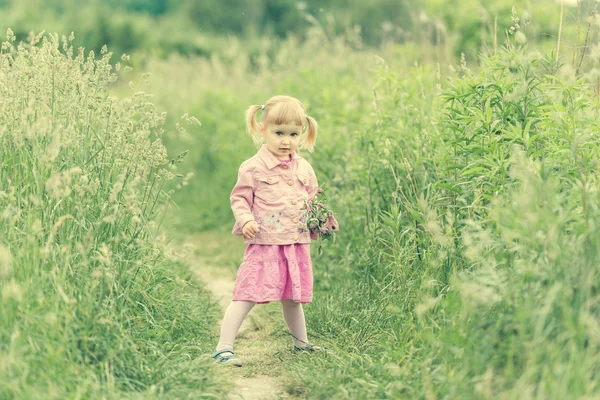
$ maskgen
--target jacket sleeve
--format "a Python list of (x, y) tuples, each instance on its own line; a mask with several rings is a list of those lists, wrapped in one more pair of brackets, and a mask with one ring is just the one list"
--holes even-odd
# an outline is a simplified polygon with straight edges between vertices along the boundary
[(317, 194), (318, 188), (319, 190), (318, 181), (316, 175), (314, 171), (314, 170), (310, 164), (308, 164), (308, 169), (310, 177), (310, 183), (307, 189), (308, 191), (308, 201), (311, 201)]
[(242, 227), (249, 221), (254, 219), (252, 211), (254, 196), (254, 183), (251, 171), (243, 164), (238, 171), (238, 179), (230, 195), (230, 204), (235, 218), (235, 222), (232, 233), (233, 235), (242, 236)]
[[(316, 195), (320, 192), (317, 178), (313, 168), (309, 163), (308, 168), (310, 176), (310, 184), (308, 188), (308, 201), (312, 200)], [(335, 217), (336, 216), (331, 215), (328, 219), (326, 226), (327, 229), (333, 232), (339, 231), (339, 224)], [(312, 240), (318, 240), (318, 233), (314, 231), (310, 236)]]

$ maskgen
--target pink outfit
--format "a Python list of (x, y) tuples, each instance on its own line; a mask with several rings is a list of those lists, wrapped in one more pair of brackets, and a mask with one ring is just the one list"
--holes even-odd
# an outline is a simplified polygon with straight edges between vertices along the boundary
[(279, 160), (263, 145), (255, 155), (240, 166), (238, 174), (238, 180), (231, 193), (230, 197), (231, 207), (236, 220), (232, 234), (242, 236), (242, 228), (246, 222), (253, 220), (258, 223), (260, 230), (253, 239), (243, 239), (246, 244), (280, 244), (307, 243), (311, 242), (304, 218), (304, 202), (315, 196), (318, 185), (317, 178), (311, 165), (305, 159), (293, 152), (290, 162), (283, 162)]
[(290, 161), (280, 161), (263, 145), (255, 156), (244, 162), (239, 169), (238, 180), (230, 196), (232, 210), (236, 220), (232, 234), (242, 236), (242, 226), (251, 219), (258, 223), (260, 230), (253, 239), (243, 239), (247, 245), (243, 261), (238, 270), (233, 296), (233, 301), (249, 301), (259, 303), (265, 303), (287, 299), (302, 303), (312, 302), (313, 284), (312, 265), (310, 255), (310, 238), (304, 217), (304, 202), (315, 196), (318, 187), (317, 178), (311, 165), (296, 153), (292, 153)]
[(310, 251), (310, 244), (270, 245), (257, 245), (249, 244), (246, 249), (243, 262), (238, 270), (233, 295), (233, 301), (250, 301), (258, 303), (265, 303), (287, 299), (303, 303), (311, 303), (313, 293), (313, 278)]

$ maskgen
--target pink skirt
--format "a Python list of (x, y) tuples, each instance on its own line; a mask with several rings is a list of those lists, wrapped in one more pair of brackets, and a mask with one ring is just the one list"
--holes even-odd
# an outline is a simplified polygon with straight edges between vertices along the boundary
[(233, 293), (233, 301), (251, 301), (263, 304), (284, 299), (290, 299), (296, 302), (307, 303), (312, 302), (313, 284), (312, 264), (310, 254), (310, 244), (271, 245), (249, 244), (246, 249), (243, 261), (238, 270)]

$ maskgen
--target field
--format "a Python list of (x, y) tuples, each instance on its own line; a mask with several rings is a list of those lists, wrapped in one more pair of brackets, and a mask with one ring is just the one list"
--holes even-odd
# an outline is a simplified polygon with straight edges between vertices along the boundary
[[(250, 346), (248, 337), (274, 340), (259, 351), (270, 369), (255, 358), (245, 377), (276, 377), (283, 393), (291, 398), (332, 399), (591, 399), (600, 397), (599, 257), (600, 235), (599, 129), (600, 59), (594, 2), (557, 2), (545, 7), (531, 0), (523, 11), (499, 2), (481, 2), (483, 11), (470, 21), (467, 9), (452, 14), (453, 1), (422, 1), (423, 19), (412, 19), (411, 36), (377, 35), (321, 19), (297, 34), (260, 33), (236, 36), (212, 31), (201, 52), (175, 43), (199, 43), (206, 33), (145, 36), (122, 55), (108, 47), (78, 49), (81, 39), (60, 19), (53, 23), (65, 32), (24, 35), (29, 22), (8, 29), (0, 58), (0, 398), (226, 398), (235, 394), (232, 378), (207, 359), (218, 338), (219, 305), (199, 270), (205, 267), (231, 277), (242, 258), (241, 239), (230, 238), (233, 219), (228, 200), (240, 163), (257, 151), (244, 126), (244, 110), (279, 93), (300, 98), (321, 127), (315, 151), (301, 153), (311, 162), (342, 227), (334, 242), (312, 243), (316, 300), (305, 308), (310, 338), (333, 352), (313, 357), (292, 357), (285, 345), (285, 332), (275, 308), (259, 310), (253, 325), (257, 332), (239, 340), (238, 347)], [(136, 26), (150, 26), (149, 16), (134, 17), (124, 11), (120, 17)], [(15, 7), (7, 22), (21, 23)], [(165, 17), (155, 29), (175, 26)], [(110, 35), (120, 51), (125, 42)]]

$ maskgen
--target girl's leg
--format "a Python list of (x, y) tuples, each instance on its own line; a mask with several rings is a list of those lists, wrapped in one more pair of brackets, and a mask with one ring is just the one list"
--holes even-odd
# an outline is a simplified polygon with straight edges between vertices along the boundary
[(302, 304), (288, 299), (281, 299), (284, 318), (286, 322), (290, 332), (293, 336), (294, 345), (300, 348), (304, 348), (308, 342), (306, 326)]
[(222, 324), (219, 342), (216, 349), (218, 351), (226, 349), (233, 350), (233, 344), (238, 331), (244, 319), (248, 313), (254, 306), (257, 303), (248, 301), (232, 301), (228, 307), (225, 313)]

